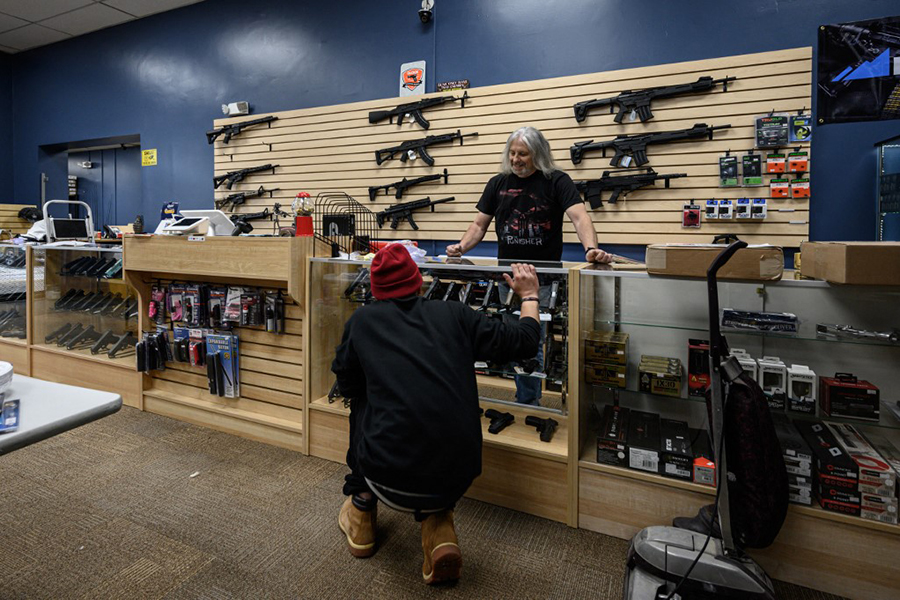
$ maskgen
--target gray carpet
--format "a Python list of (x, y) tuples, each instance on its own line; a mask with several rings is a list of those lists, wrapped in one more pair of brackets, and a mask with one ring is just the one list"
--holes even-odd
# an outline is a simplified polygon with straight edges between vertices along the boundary
[[(463, 578), (458, 583), (431, 589), (422, 583), (419, 528), (410, 516), (380, 508), (378, 553), (364, 561), (350, 557), (336, 523), (345, 466), (124, 407), (115, 415), (0, 458), (0, 598), (221, 599), (244, 598), (456, 598), (527, 599), (620, 598), (627, 542), (471, 500), (460, 502), (456, 520), (464, 558)], [(780, 598), (813, 599), (838, 598), (787, 584), (777, 584)]]

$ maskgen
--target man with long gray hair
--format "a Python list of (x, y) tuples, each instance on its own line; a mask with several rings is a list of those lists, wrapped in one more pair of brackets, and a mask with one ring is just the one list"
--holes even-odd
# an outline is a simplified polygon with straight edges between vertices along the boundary
[[(520, 262), (547, 261), (561, 261), (563, 245), (563, 214), (567, 215), (572, 222), (585, 252), (585, 260), (589, 262), (609, 263), (613, 257), (597, 247), (597, 236), (591, 219), (571, 177), (555, 166), (547, 139), (535, 127), (522, 127), (509, 135), (503, 155), (500, 173), (490, 179), (476, 207), (478, 212), (459, 243), (447, 246), (446, 251), (448, 257), (459, 257), (475, 247), (483, 238), (494, 218), (498, 243), (498, 259)], [(528, 374), (516, 376), (516, 401), (521, 404), (540, 405), (541, 379)], [(523, 371), (534, 372), (535, 366), (543, 371), (543, 348), (546, 336), (546, 323), (542, 323), (541, 348), (531, 365), (521, 365)], [(549, 305), (550, 289), (545, 284), (540, 291), (540, 306)]]
[(613, 257), (597, 247), (597, 236), (590, 216), (570, 176), (557, 168), (552, 159), (549, 144), (541, 132), (533, 127), (522, 127), (509, 135), (503, 155), (500, 173), (490, 179), (476, 207), (479, 212), (459, 243), (447, 246), (446, 251), (449, 257), (459, 257), (474, 248), (483, 238), (492, 220), (496, 219), (499, 259), (521, 261), (561, 261), (563, 238), (562, 232), (563, 214), (567, 215), (575, 227), (578, 238), (584, 248), (586, 262), (609, 263)]

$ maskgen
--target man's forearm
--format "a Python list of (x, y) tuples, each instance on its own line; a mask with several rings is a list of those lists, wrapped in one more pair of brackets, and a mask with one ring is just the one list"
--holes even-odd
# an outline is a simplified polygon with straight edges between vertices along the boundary
[(480, 227), (477, 223), (471, 223), (460, 241), (461, 251), (464, 254), (478, 245), (485, 235), (486, 231)]
[(573, 221), (579, 241), (585, 249), (598, 247), (598, 238), (590, 216), (586, 215)]

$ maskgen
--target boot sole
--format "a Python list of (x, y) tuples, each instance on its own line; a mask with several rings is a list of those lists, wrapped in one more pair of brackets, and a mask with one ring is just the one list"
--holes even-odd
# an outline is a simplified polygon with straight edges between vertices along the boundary
[(423, 574), (423, 578), (426, 584), (432, 584), (458, 580), (461, 574), (462, 560), (461, 553), (458, 545), (451, 543), (446, 543), (435, 548), (432, 552), (432, 572), (427, 575)]
[(350, 553), (357, 558), (367, 558), (373, 555), (375, 551), (375, 543), (359, 545), (361, 544), (355, 544), (352, 540), (339, 519), (338, 524), (341, 531), (345, 535)]

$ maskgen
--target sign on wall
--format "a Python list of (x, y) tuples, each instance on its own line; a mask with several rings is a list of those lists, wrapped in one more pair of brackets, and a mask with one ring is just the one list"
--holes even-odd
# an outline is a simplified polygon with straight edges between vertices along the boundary
[(407, 96), (425, 94), (426, 61), (422, 60), (402, 64), (400, 70), (400, 81), (399, 96)]
[(823, 26), (819, 28), (818, 45), (817, 117), (820, 124), (871, 120), (900, 119), (900, 16), (881, 19)]
[(141, 161), (142, 166), (153, 166), (157, 165), (157, 149), (146, 149), (141, 151)]

